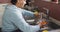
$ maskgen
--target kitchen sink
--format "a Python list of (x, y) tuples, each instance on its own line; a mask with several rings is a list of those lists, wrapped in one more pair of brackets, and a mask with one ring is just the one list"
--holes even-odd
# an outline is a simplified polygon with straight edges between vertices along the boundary
[[(49, 20), (49, 22), (48, 26), (49, 26), (51, 30), (60, 29), (60, 26), (52, 22), (52, 20)], [(31, 25), (37, 25), (35, 21), (34, 23), (34, 20), (28, 20), (28, 23)]]

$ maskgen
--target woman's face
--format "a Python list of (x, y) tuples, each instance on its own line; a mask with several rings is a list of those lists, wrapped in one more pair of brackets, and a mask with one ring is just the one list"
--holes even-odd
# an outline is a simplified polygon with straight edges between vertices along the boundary
[(20, 7), (24, 7), (25, 3), (26, 5), (26, 0), (18, 0), (16, 5), (18, 5)]

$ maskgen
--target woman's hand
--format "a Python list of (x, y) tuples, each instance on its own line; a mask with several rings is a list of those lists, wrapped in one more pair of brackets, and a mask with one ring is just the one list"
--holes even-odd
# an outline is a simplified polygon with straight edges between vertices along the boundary
[(34, 12), (34, 15), (37, 16), (40, 14), (38, 12)]
[(44, 20), (40, 21), (42, 22), (37, 22), (37, 24), (41, 27), (42, 27), (48, 23)]
[(37, 20), (38, 18), (39, 20), (40, 16), (38, 12), (34, 12), (34, 15)]

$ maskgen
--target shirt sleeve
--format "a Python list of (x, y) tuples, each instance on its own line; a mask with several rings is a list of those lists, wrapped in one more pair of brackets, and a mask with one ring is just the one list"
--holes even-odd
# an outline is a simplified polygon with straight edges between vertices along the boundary
[(13, 23), (21, 30), (24, 32), (35, 32), (39, 30), (40, 29), (39, 25), (37, 25), (33, 26), (28, 24), (24, 19), (21, 13), (19, 12), (13, 12), (15, 13), (11, 13), (11, 18), (10, 18)]
[(22, 12), (26, 15), (33, 17), (34, 17), (34, 13), (30, 11), (22, 9), (23, 11)]

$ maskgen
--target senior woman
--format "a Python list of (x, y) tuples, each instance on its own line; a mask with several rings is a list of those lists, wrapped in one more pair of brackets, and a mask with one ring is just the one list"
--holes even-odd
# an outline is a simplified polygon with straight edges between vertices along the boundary
[(39, 30), (40, 28), (40, 24), (33, 26), (28, 24), (25, 20), (23, 16), (23, 15), (27, 15), (33, 17), (34, 17), (35, 14), (32, 12), (22, 9), (26, 3), (26, 0), (11, 0), (11, 3), (8, 5), (7, 6), (5, 9), (4, 16), (3, 14), (2, 27), (2, 32), (10, 32), (14, 31), (18, 29), (24, 32), (35, 32)]

